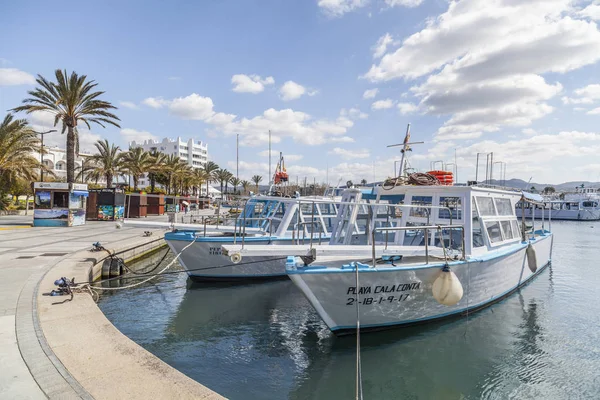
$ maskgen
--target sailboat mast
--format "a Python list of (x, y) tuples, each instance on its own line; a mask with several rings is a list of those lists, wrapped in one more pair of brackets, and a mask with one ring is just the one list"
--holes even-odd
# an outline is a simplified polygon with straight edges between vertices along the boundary
[(406, 153), (410, 148), (409, 146), (410, 134), (410, 128), (411, 124), (409, 123), (407, 127), (405, 138), (403, 143), (403, 147), (401, 151), (401, 156), (400, 169), (398, 175), (399, 177), (403, 177), (405, 173), (405, 169)]

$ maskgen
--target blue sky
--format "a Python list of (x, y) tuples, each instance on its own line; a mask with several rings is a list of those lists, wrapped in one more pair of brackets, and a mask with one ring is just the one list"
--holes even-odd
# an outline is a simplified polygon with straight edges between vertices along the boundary
[[(409, 163), (425, 171), (433, 160), (453, 162), (456, 150), (460, 179), (474, 179), (476, 152), (495, 152), (494, 159), (507, 162), (507, 176), (553, 183), (579, 179), (600, 180), (598, 121), (600, 117), (600, 83), (598, 63), (600, 56), (600, 1), (536, 0), (448, 1), (438, 0), (364, 0), (224, 1), (192, 2), (62, 2), (59, 8), (54, 3), (29, 1), (4, 3), (0, 17), (0, 37), (11, 38), (0, 45), (0, 107), (5, 111), (20, 104), (37, 73), (51, 77), (55, 68), (74, 70), (97, 81), (105, 99), (118, 106), (122, 129), (93, 127), (91, 132), (81, 129), (82, 149), (93, 149), (92, 142), (104, 136), (125, 148), (129, 140), (182, 136), (208, 142), (211, 159), (223, 166), (235, 170), (235, 134), (240, 133), (240, 174), (246, 178), (256, 173), (267, 176), (267, 129), (272, 129), (274, 150), (284, 152), (291, 177), (336, 181), (382, 179), (391, 174), (399, 151), (385, 146), (402, 141), (407, 122), (412, 122), (413, 139), (427, 142), (415, 147)], [(30, 118), (35, 127), (47, 127), (51, 120), (42, 114)], [(62, 145), (65, 137), (57, 134), (47, 140)]]

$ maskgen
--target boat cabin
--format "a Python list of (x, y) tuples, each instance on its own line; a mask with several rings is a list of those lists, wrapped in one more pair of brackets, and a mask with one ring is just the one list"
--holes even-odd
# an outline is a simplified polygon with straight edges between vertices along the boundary
[[(363, 191), (355, 189), (349, 189), (343, 194), (337, 224), (332, 234), (330, 245), (361, 245), (372, 244), (374, 238), (376, 244), (404, 246), (444, 247), (448, 250), (463, 251), (465, 255), (476, 255), (522, 240), (521, 227), (515, 215), (515, 205), (521, 199), (522, 193), (472, 186), (397, 186), (390, 189), (379, 187)], [(437, 228), (421, 228), (434, 226)]]
[(312, 236), (326, 238), (330, 237), (339, 210), (335, 200), (318, 197), (290, 198), (263, 196), (249, 198), (236, 221), (236, 225), (242, 231), (244, 227), (249, 228), (258, 228), (271, 236), (305, 238)]

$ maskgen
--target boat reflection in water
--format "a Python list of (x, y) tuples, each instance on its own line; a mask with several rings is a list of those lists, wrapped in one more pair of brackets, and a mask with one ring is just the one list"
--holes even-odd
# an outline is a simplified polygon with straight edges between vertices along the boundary
[[(261, 399), (266, 398), (316, 399), (351, 398), (354, 394), (355, 358), (356, 342), (354, 337), (335, 338), (291, 282), (282, 281), (255, 285), (233, 286), (189, 286), (167, 329), (172, 342), (160, 347), (160, 357), (186, 374), (229, 398)], [(537, 320), (545, 317), (533, 297), (525, 301), (520, 293), (499, 305), (464, 319), (435, 322), (425, 325), (362, 336), (362, 363), (365, 394), (372, 398), (399, 398), (403, 393), (412, 398), (455, 398), (483, 394), (515, 374), (515, 369), (507, 369), (503, 360), (511, 354), (517, 370), (530, 377), (538, 366), (533, 358), (542, 333)], [(546, 291), (548, 286), (547, 271), (536, 284), (543, 287), (540, 291)], [(483, 384), (468, 372), (474, 370), (486, 378)], [(518, 376), (516, 386), (523, 383)]]

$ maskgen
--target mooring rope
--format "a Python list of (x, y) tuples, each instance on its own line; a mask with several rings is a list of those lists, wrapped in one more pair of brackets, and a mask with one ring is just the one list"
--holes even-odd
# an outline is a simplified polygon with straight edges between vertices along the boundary
[(355, 280), (357, 297), (356, 300), (356, 342), (356, 400), (363, 400), (362, 381), (361, 354), (360, 331), (360, 311), (359, 304), (360, 300), (359, 279), (359, 271), (358, 273), (359, 266), (355, 261)]

